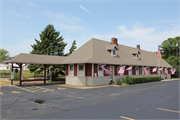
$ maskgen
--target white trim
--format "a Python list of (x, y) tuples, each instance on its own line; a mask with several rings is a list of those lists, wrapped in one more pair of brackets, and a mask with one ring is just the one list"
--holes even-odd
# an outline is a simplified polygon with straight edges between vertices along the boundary
[[(117, 51), (116, 49), (112, 49), (111, 52), (112, 57), (113, 56), (117, 56)], [(113, 54), (113, 50), (115, 50), (116, 52), (116, 54)]]
[(101, 67), (102, 71), (102, 75), (100, 76), (99, 75), (100, 71), (99, 70), (100, 66), (104, 65), (102, 64), (98, 64), (98, 77), (99, 77), (104, 76), (104, 71)]
[[(137, 75), (139, 75), (139, 66), (136, 66), (136, 76)], [(137, 70), (138, 68), (138, 71)], [(138, 74), (137, 73), (138, 72)]]
[[(74, 64), (70, 64), (68, 65), (68, 69), (69, 71), (68, 76), (74, 76)], [(72, 74), (70, 74), (70, 65), (73, 65), (73, 70)]]
[[(77, 64), (77, 76), (81, 77), (79, 76), (85, 76), (85, 64)], [(83, 65), (83, 75), (78, 75), (80, 74), (79, 69), (79, 65)]]

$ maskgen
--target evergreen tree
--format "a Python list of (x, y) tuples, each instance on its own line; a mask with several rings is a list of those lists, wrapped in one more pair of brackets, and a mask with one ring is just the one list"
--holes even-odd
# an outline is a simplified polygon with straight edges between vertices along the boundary
[(67, 56), (74, 52), (77, 47), (76, 46), (76, 40), (74, 40), (70, 49), (69, 48), (69, 53), (65, 55), (67, 55)]
[[(64, 49), (67, 44), (63, 41), (64, 39), (61, 35), (60, 37), (60, 32), (58, 32), (55, 30), (53, 25), (49, 24), (41, 33), (40, 35), (39, 33), (40, 39), (40, 40), (35, 39), (36, 42), (37, 43), (30, 46), (34, 49), (29, 53), (34, 54), (51, 55), (56, 56), (64, 56)], [(29, 68), (31, 72), (38, 72), (38, 73), (44, 70), (44, 65), (29, 64), (28, 67)], [(56, 66), (54, 65), (52, 69), (55, 70), (64, 70), (64, 66), (62, 65), (56, 65)]]

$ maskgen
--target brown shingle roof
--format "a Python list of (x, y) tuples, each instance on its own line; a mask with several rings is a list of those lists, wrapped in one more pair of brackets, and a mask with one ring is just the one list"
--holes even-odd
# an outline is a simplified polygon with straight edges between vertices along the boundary
[(21, 63), (36, 64), (42, 64), (55, 65), (62, 64), (63, 62), (66, 58), (67, 57), (61, 56), (56, 56), (46, 55), (32, 54), (28, 54), (22, 53), (20, 54), (19, 54), (12, 58), (8, 60), (3, 61), (3, 63)]
[[(2, 63), (20, 63), (39, 64), (45, 64), (52, 65), (65, 64), (84, 63), (92, 63), (109, 64), (128, 65), (147, 66), (158, 66), (158, 58), (156, 54), (154, 53), (143, 50), (139, 51), (142, 53), (139, 55), (140, 59), (136, 59), (132, 54), (132, 52), (136, 52), (139, 50), (136, 48), (130, 47), (122, 45), (119, 44), (118, 46), (117, 57), (113, 57), (107, 49), (107, 45), (108, 46), (112, 47), (114, 45), (110, 45), (110, 42), (100, 40), (92, 38), (91, 40), (90, 40), (74, 52), (70, 55), (68, 57), (60, 56), (41, 55), (33, 54), (28, 54), (22, 53), (8, 60), (6, 60)], [(159, 58), (160, 67), (167, 67), (171, 68), (173, 67), (166, 62), (166, 61), (161, 58)]]
[[(138, 51), (138, 49), (136, 48), (126, 46), (122, 45), (119, 44), (118, 46), (119, 50), (117, 52), (118, 56), (117, 57), (113, 57), (107, 50), (106, 46), (110, 46), (110, 42), (100, 40), (93, 38), (91, 40), (86, 43), (70, 55), (63, 63), (63, 64), (80, 63), (93, 63), (110, 64), (114, 64), (129, 65), (148, 66), (158, 66), (158, 58), (156, 54), (154, 53), (143, 50), (141, 50), (140, 59), (136, 59), (132, 54), (132, 51)], [(166, 62), (166, 61), (161, 58), (159, 58), (160, 67), (168, 67), (172, 68), (173, 67)]]

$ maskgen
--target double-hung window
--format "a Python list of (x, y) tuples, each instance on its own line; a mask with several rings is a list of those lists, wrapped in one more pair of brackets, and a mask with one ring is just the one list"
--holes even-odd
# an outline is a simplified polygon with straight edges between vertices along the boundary
[(132, 75), (132, 71), (133, 67), (131, 70), (128, 70), (128, 75)]
[(69, 65), (69, 75), (72, 76), (74, 75), (74, 66), (73, 65)]
[(103, 65), (98, 65), (98, 76), (103, 76), (103, 71), (101, 67)]
[(142, 67), (142, 75), (144, 75), (144, 67)]
[(84, 65), (79, 65), (78, 74), (78, 76), (84, 76)]
[(136, 67), (136, 75), (139, 75), (139, 67)]

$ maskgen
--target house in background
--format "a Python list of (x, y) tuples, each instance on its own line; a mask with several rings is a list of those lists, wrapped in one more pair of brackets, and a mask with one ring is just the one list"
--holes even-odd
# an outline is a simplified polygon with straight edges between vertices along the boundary
[[(147, 76), (155, 76), (159, 73), (155, 72), (151, 72), (154, 67), (158, 67), (158, 56), (154, 53), (143, 50), (140, 49), (140, 45), (139, 45), (135, 48), (122, 45), (118, 44), (118, 40), (116, 38), (112, 38), (110, 42), (100, 40), (92, 38), (91, 40), (90, 40), (70, 55), (69, 55), (63, 63), (66, 67), (66, 84), (77, 85), (86, 85), (90, 86), (103, 85), (109, 84), (110, 80), (115, 82), (119, 77), (124, 83), (124, 80), (127, 75), (132, 76), (145, 76), (143, 67), (148, 67), (149, 69), (149, 75)], [(160, 74), (163, 79), (171, 79), (170, 68), (172, 68), (173, 67), (166, 62), (166, 61), (161, 58), (159, 58), (160, 67), (168, 68), (168, 74), (165, 74), (163, 69)], [(125, 66), (125, 70), (126, 69), (131, 66), (133, 66), (131, 70), (126, 70), (124, 74), (118, 74), (118, 70), (119, 70), (121, 66)], [(106, 74), (101, 68), (102, 65), (106, 65), (108, 68), (110, 72), (110, 74)]]
[[(10, 63), (6, 64), (0, 63), (0, 70), (11, 70), (12, 64)], [(26, 64), (23, 68), (23, 70), (30, 70), (26, 67), (28, 66)], [(19, 66), (15, 64), (13, 65), (16, 67), (17, 67)], [(20, 70), (19, 69), (19, 68), (16, 69)], [(14, 68), (14, 70), (15, 69), (17, 68)]]

